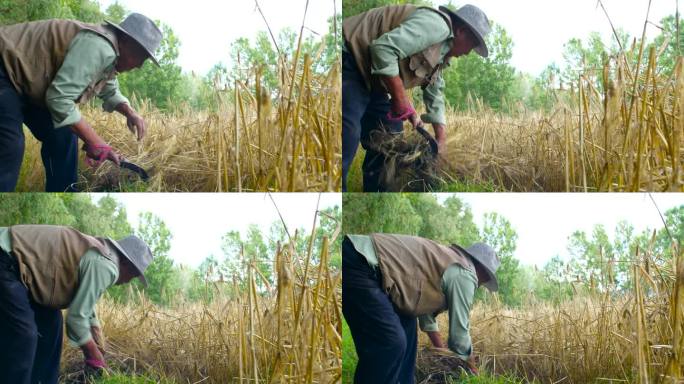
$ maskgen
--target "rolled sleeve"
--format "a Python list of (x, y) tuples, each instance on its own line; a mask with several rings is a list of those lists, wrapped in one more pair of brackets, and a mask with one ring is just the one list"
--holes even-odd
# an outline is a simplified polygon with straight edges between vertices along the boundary
[(423, 100), (425, 104), (427, 113), (421, 115), (421, 120), (427, 123), (434, 124), (441, 124), (446, 125), (446, 105), (444, 95), (445, 82), (441, 75), (435, 79), (435, 82), (427, 86), (423, 91)]
[(435, 317), (431, 315), (422, 315), (418, 317), (420, 330), (424, 332), (438, 332), (439, 328), (437, 323)]
[(46, 92), (45, 99), (46, 105), (52, 117), (54, 127), (57, 128), (76, 123), (81, 119), (81, 115), (76, 105), (76, 101), (87, 87), (115, 62), (116, 56), (114, 49), (108, 41), (94, 33), (87, 31), (81, 31), (72, 41), (62, 64)]
[(382, 35), (370, 44), (371, 70), (372, 75), (393, 77), (399, 75), (399, 61), (447, 39), (452, 36), (450, 28), (439, 14), (429, 9), (418, 9), (413, 13), (396, 28)]
[(115, 263), (101, 255), (98, 251), (90, 249), (82, 258), (79, 265), (79, 285), (75, 296), (68, 310), (66, 321), (67, 338), (72, 346), (81, 346), (92, 339), (91, 330), (91, 326), (99, 326), (100, 324), (95, 313), (95, 306), (97, 301), (107, 288), (114, 284), (118, 278), (118, 268)]
[(449, 328), (448, 347), (461, 359), (468, 359), (472, 352), (472, 343), (469, 328), (469, 317), (475, 291), (477, 287), (477, 279), (474, 273), (463, 268), (457, 265), (452, 265), (445, 271), (442, 281), (442, 285), (448, 305), (449, 323)]
[(103, 89), (98, 96), (100, 98), (103, 100), (103, 109), (107, 112), (113, 112), (119, 104), (125, 103), (130, 105), (130, 101), (120, 92), (119, 88), (118, 79), (113, 79), (108, 81)]

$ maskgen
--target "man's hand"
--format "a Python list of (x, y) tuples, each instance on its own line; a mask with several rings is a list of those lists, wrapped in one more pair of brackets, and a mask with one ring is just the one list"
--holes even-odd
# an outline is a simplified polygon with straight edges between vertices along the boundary
[(415, 111), (406, 94), (403, 84), (403, 82), (399, 76), (394, 76), (392, 77), (383, 77), (382, 80), (389, 93), (391, 96), (391, 107), (390, 116), (398, 118), (400, 117), (404, 120), (410, 120), (414, 128), (419, 120), (419, 119)]
[(98, 348), (98, 347), (93, 339), (92, 339), (80, 347), (84, 355), (85, 359), (85, 363), (86, 367), (96, 371), (101, 371), (106, 368), (106, 364), (103, 355)]
[(104, 141), (94, 130), (87, 121), (82, 118), (80, 121), (72, 125), (71, 129), (84, 143), (83, 148), (86, 152), (88, 158), (98, 161), (110, 160), (119, 165), (122, 157), (111, 148)]
[(104, 336), (100, 327), (96, 326), (91, 326), (91, 334), (95, 343), (96, 343), (97, 347), (102, 354), (103, 356), (106, 352), (106, 342)]
[(120, 103), (115, 109), (127, 118), (127, 125), (129, 129), (132, 133), (136, 135), (137, 140), (141, 140), (145, 136), (146, 130), (146, 124), (143, 118), (136, 112), (126, 103)]
[(468, 367), (473, 375), (477, 375), (479, 374), (478, 370), (476, 366), (475, 355), (473, 354), (472, 353), (468, 360), (466, 360), (466, 365), (467, 363)]

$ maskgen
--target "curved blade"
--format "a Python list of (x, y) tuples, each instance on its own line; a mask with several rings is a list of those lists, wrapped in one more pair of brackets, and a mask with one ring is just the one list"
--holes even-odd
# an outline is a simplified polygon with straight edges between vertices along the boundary
[(417, 130), (419, 134), (425, 138), (429, 145), (432, 153), (432, 155), (436, 157), (438, 154), (438, 145), (435, 139), (425, 130), (423, 125), (418, 125), (415, 129)]
[(120, 163), (120, 167), (123, 168), (130, 170), (134, 172), (139, 175), (139, 176), (144, 182), (148, 181), (149, 177), (148, 173), (141, 167), (133, 163), (126, 161), (121, 161)]

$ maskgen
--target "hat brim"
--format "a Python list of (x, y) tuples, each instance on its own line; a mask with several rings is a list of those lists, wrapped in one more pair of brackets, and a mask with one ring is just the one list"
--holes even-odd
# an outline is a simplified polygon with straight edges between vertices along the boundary
[(494, 272), (489, 269), (484, 263), (480, 262), (479, 258), (472, 254), (462, 247), (456, 244), (452, 244), (460, 250), (466, 254), (471, 257), (471, 259), (478, 263), (487, 274), (489, 278), (488, 282), (483, 284), (490, 292), (494, 292), (498, 291), (498, 281)]
[(140, 41), (131, 35), (125, 30), (115, 23), (112, 22), (108, 20), (105, 20), (106, 23), (111, 26), (115, 28), (119, 31), (125, 34), (138, 43), (139, 46), (144, 49), (147, 54), (149, 59), (158, 67), (160, 67), (160, 65), (153, 52), (149, 51), (144, 45), (140, 43)]
[(146, 289), (148, 285), (143, 272), (139, 266), (133, 261), (130, 255), (114, 240), (110, 238), (106, 238), (121, 254), (123, 256), (130, 262), (138, 273), (138, 276), (137, 276)]
[(484, 58), (488, 58), (489, 54), (488, 48), (483, 38), (477, 30), (468, 22), (459, 16), (454, 12), (448, 8), (444, 6), (440, 6), (439, 10), (446, 13), (451, 17), (459, 20), (469, 28), (480, 44), (472, 49), (476, 52), (476, 53)]

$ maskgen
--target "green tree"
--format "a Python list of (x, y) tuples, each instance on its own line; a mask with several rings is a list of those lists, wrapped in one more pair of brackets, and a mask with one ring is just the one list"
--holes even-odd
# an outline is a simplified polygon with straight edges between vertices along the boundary
[(659, 64), (665, 73), (669, 75), (673, 72), (678, 58), (684, 55), (684, 24), (681, 17), (678, 24), (675, 15), (671, 15), (662, 19), (660, 23), (662, 27), (661, 33), (654, 40), (654, 44), (658, 50), (668, 41), (668, 43), (659, 59)]
[(145, 277), (149, 286), (145, 289), (146, 295), (154, 302), (161, 305), (167, 305), (171, 303), (177, 292), (179, 287), (179, 277), (175, 268), (173, 261), (169, 256), (171, 245), (172, 234), (164, 222), (154, 214), (147, 212), (139, 214), (139, 224), (136, 233), (141, 239), (147, 243), (154, 257), (152, 261), (145, 272)]
[(405, 194), (395, 193), (390, 194), (364, 193), (346, 193), (342, 195), (343, 203), (343, 227), (342, 234), (366, 234), (375, 232), (408, 234), (417, 235), (422, 224), (422, 218), (418, 215), (410, 201)]
[(163, 110), (170, 110), (179, 106), (177, 102), (184, 99), (183, 91), (187, 88), (183, 77), (181, 68), (177, 63), (181, 43), (169, 25), (157, 22), (164, 36), (156, 55), (159, 62), (159, 68), (148, 59), (140, 69), (117, 75), (123, 94), (134, 95), (138, 98), (150, 100), (154, 105)]
[(484, 216), (484, 222), (481, 234), (481, 241), (494, 248), (501, 262), (500, 266), (496, 273), (499, 289), (498, 294), (500, 295), (502, 302), (510, 306), (519, 306), (522, 302), (525, 289), (524, 277), (519, 262), (514, 256), (516, 245), (518, 235), (508, 220), (496, 213), (486, 213)]
[(343, 17), (345, 18), (356, 15), (374, 8), (390, 5), (409, 4), (428, 6), (432, 6), (432, 2), (427, 0), (344, 0), (343, 5)]
[(483, 58), (473, 52), (466, 56), (452, 60), (450, 67), (443, 72), (443, 77), (446, 84), (444, 92), (447, 102), (453, 107), (460, 110), (466, 110), (469, 106), (469, 99), (473, 98), (482, 100), (485, 104), (496, 110), (500, 110), (503, 106), (505, 101), (517, 98), (513, 93), (516, 88), (516, 81), (515, 69), (509, 64), (512, 57), (513, 42), (504, 28), (498, 24), (494, 24), (491, 32), (486, 38), (487, 45), (489, 50), (489, 57)]
[(557, 254), (545, 264), (542, 270), (535, 274), (534, 291), (536, 297), (542, 300), (551, 302), (557, 305), (569, 299), (575, 294), (569, 279), (569, 267)]
[(32, 224), (73, 225), (76, 223), (76, 219), (66, 206), (60, 196), (56, 194), (34, 193), (5, 193), (0, 195), (0, 226), (9, 226), (19, 224)]

